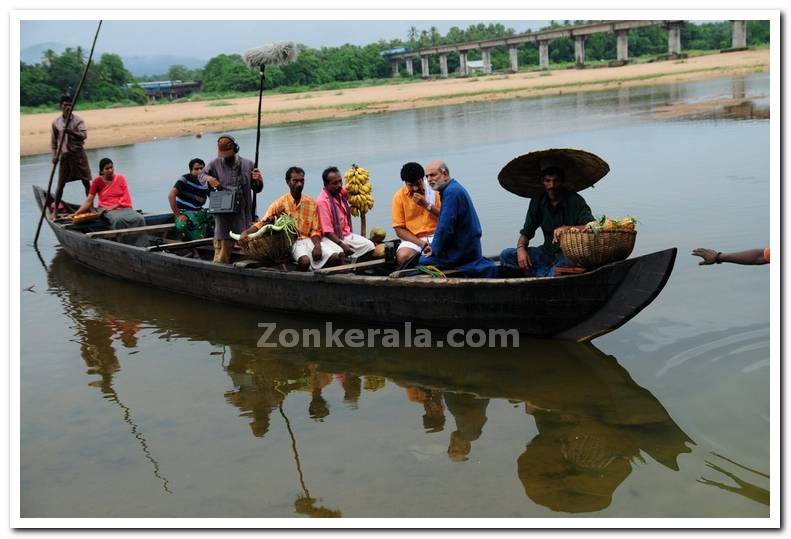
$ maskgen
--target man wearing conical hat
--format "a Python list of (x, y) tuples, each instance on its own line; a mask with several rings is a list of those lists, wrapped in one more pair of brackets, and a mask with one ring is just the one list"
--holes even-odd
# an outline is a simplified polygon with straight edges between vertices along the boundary
[[(585, 183), (583, 179), (574, 183), (567, 176), (568, 163), (560, 153), (551, 153), (542, 157), (538, 163), (540, 171), (539, 176), (544, 191), (532, 196), (523, 227), (520, 232), (516, 248), (508, 248), (501, 251), (500, 260), (504, 273), (515, 273), (528, 276), (553, 276), (557, 267), (574, 265), (563, 254), (558, 243), (560, 235), (571, 228), (583, 230), (587, 223), (594, 220), (591, 210), (582, 196), (575, 192), (579, 187)], [(538, 247), (529, 247), (528, 243), (534, 236), (539, 227), (543, 231), (544, 243)]]

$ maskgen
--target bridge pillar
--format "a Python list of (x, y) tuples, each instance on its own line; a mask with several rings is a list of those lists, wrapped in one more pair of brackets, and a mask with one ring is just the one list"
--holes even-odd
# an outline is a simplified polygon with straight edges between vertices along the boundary
[(397, 60), (393, 60), (392, 62), (391, 60), (392, 72), (392, 76), (394, 77), (398, 77), (399, 75), (399, 61)]
[(513, 45), (508, 47), (509, 58), (510, 62), (510, 70), (513, 74), (518, 72), (518, 55), (517, 46)]
[(460, 76), (464, 77), (468, 76), (469, 72), (467, 62), (467, 51), (459, 51), (459, 72)]
[(668, 54), (671, 58), (679, 56), (681, 52), (681, 23), (670, 23), (668, 26)]
[(407, 73), (410, 77), (414, 75), (413, 62), (413, 58), (409, 57), (405, 59), (406, 63), (406, 69)]
[(746, 21), (742, 20), (732, 20), (732, 49), (743, 49), (747, 48), (747, 30)]
[(732, 97), (735, 99), (744, 99), (746, 96), (746, 82), (744, 76), (739, 76), (732, 79)]
[(575, 63), (577, 68), (583, 68), (585, 65), (585, 42), (586, 36), (575, 36)]
[(441, 54), (439, 55), (439, 59), (441, 74), (441, 78), (448, 78), (448, 77), (447, 54)]
[(549, 70), (549, 51), (548, 47), (549, 41), (547, 40), (540, 40), (539, 43), (539, 63), (540, 69), (545, 70)]
[(427, 56), (422, 56), (420, 57), (421, 63), (421, 69), (422, 77), (425, 78), (429, 78), (430, 74), (429, 69), (429, 57)]
[(616, 36), (617, 34), (617, 60), (624, 63), (628, 62), (628, 40), (629, 30), (618, 30)]
[(492, 74), (491, 57), (491, 48), (481, 48), (481, 52), (483, 64), (483, 74)]

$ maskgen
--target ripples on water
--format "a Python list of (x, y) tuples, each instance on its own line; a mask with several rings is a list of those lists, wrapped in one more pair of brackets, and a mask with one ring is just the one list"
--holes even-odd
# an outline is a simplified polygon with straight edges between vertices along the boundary
[[(203, 302), (101, 277), (75, 264), (44, 231), (41, 261), (30, 247), (35, 210), (28, 192), (48, 168), (45, 157), (22, 160), (22, 510), (24, 516), (615, 516), (767, 516), (769, 499), (769, 340), (767, 268), (723, 266), (701, 268), (687, 253), (699, 245), (732, 251), (768, 242), (768, 123), (753, 111), (766, 105), (768, 74), (737, 79), (435, 109), (337, 122), (265, 129), (262, 153), (268, 182), (264, 204), (286, 190), (279, 173), (295, 162), (305, 167), (316, 191), (319, 171), (329, 163), (361, 162), (374, 173), (376, 204), (368, 223), (386, 225), (389, 193), (398, 187), (397, 171), (403, 161), (445, 157), (474, 197), (482, 218), (486, 251), (497, 252), (515, 239), (527, 205), (497, 188), (495, 174), (513, 156), (538, 147), (575, 146), (593, 150), (610, 162), (613, 173), (585, 196), (597, 214), (635, 214), (640, 220), (637, 254), (678, 245), (679, 255), (671, 281), (653, 305), (624, 327), (587, 345), (521, 339), (519, 349), (257, 349), (258, 321), (270, 321), (298, 330), (323, 327), (323, 322)], [(165, 207), (164, 195), (179, 171), (171, 156), (208, 155), (213, 140), (208, 136), (90, 152), (92, 161), (109, 154), (130, 180), (136, 205), (154, 210)], [(754, 99), (743, 122), (718, 112), (701, 117), (702, 104)], [(692, 115), (662, 119), (662, 109), (677, 100), (692, 104)], [(255, 133), (239, 132), (242, 148), (250, 147)]]

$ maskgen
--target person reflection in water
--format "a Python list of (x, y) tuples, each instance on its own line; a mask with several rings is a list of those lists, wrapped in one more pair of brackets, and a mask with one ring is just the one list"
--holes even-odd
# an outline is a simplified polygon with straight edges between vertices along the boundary
[(442, 394), (439, 390), (423, 388), (418, 386), (409, 386), (405, 389), (409, 401), (424, 405), (423, 427), (427, 433), (434, 433), (442, 431), (446, 422), (442, 400)]
[(344, 390), (343, 401), (349, 405), (352, 409), (357, 409), (362, 389), (362, 380), (360, 377), (350, 373), (341, 373), (335, 375), (336, 380), (340, 383)]
[(445, 392), (444, 397), (445, 403), (454, 418), (457, 429), (451, 433), (448, 450), (448, 457), (455, 462), (467, 461), (471, 450), (472, 442), (476, 440), (481, 436), (483, 427), (487, 421), (486, 410), (490, 399), (481, 399), (472, 395), (451, 393)]
[(318, 371), (318, 365), (314, 363), (309, 363), (308, 367), (310, 379), (308, 389), (311, 395), (311, 400), (308, 409), (310, 418), (320, 422), (331, 413), (329, 405), (322, 395), (322, 389), (332, 382), (332, 375)]
[(679, 470), (676, 459), (679, 454), (689, 452), (684, 442), (691, 441), (675, 425), (663, 409), (654, 407), (652, 402), (644, 398), (632, 400), (633, 410), (615, 410), (612, 417), (593, 414), (551, 410), (525, 403), (525, 411), (534, 417), (539, 434), (531, 440), (517, 461), (517, 473), (528, 497), (535, 502), (555, 511), (573, 513), (601, 511), (609, 506), (614, 492), (630, 473), (634, 462), (645, 462), (640, 454), (642, 449), (659, 463), (673, 470)]
[(601, 511), (610, 505), (613, 493), (630, 473), (632, 459), (639, 459), (639, 449), (624, 432), (616, 428), (591, 420), (585, 420), (574, 414), (554, 413), (531, 408), (527, 403), (526, 410), (534, 416), (539, 433), (528, 445), (517, 461), (517, 473), (528, 497), (535, 502), (552, 510), (572, 513)]

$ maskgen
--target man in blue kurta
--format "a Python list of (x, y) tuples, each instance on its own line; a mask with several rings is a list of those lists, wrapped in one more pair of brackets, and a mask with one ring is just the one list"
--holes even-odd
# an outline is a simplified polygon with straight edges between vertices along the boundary
[(494, 262), (482, 256), (481, 241), (482, 229), (469, 193), (455, 179), (451, 178), (446, 164), (441, 161), (433, 161), (426, 166), (426, 176), (432, 189), (441, 192), (442, 206), (437, 227), (427, 253), (420, 257), (419, 264), (435, 266), (439, 268), (456, 269), (468, 277), (496, 277), (498, 272)]

